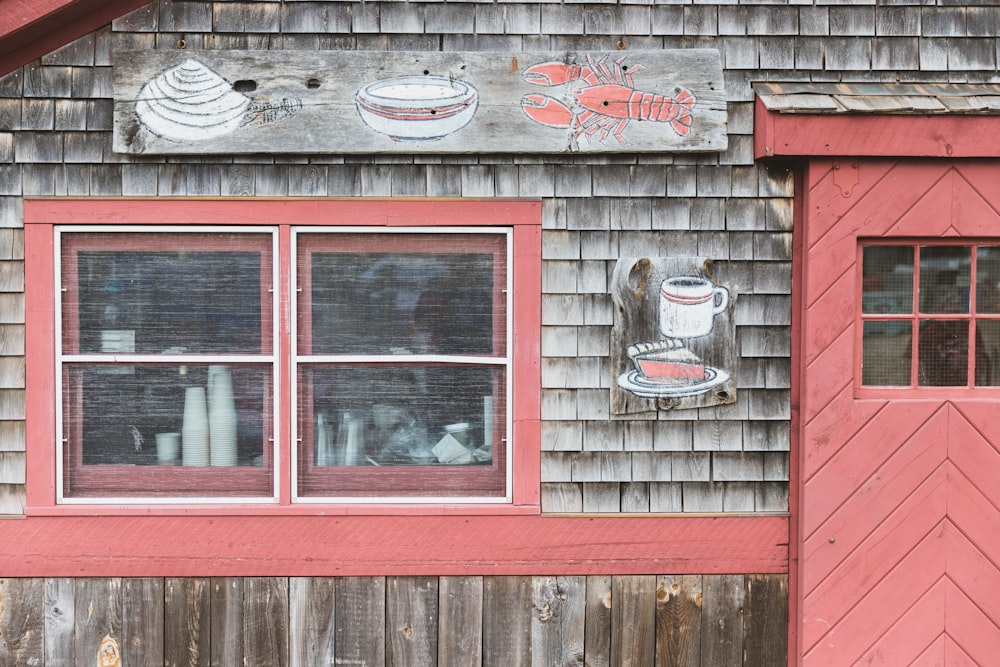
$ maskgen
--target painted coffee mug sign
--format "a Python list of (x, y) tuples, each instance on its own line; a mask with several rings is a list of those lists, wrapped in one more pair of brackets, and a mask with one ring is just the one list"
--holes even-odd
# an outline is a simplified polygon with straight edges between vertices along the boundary
[(634, 258), (618, 261), (613, 280), (613, 292), (619, 316), (615, 323), (612, 351), (615, 382), (612, 392), (612, 411), (616, 414), (662, 409), (703, 407), (734, 402), (736, 398), (734, 375), (736, 366), (735, 327), (732, 315), (736, 296), (732, 288), (715, 282), (711, 276), (711, 260), (703, 258)]
[(185, 50), (115, 51), (113, 73), (115, 108), (113, 150), (133, 154), (339, 153), (555, 153), (582, 152), (703, 152), (727, 149), (727, 115), (720, 54), (714, 48), (681, 50), (506, 53), (472, 52), (259, 51)]
[(715, 316), (723, 312), (728, 306), (729, 292), (725, 287), (721, 287), (702, 277), (696, 276), (674, 276), (666, 279), (661, 283), (659, 317), (660, 329), (664, 336), (675, 338), (690, 338), (706, 336), (712, 332)]

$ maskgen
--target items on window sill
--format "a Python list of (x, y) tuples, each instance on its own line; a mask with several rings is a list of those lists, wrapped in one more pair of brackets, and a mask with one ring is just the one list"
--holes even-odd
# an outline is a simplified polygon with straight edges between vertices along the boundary
[(209, 447), (209, 428), (206, 392), (205, 387), (186, 387), (185, 392), (181, 447), (182, 451), (182, 463), (186, 466), (206, 466), (210, 464)]
[(174, 432), (166, 432), (155, 434), (157, 457), (159, 465), (177, 465), (180, 451), (180, 442), (181, 434)]
[(231, 375), (227, 366), (211, 366), (208, 370), (208, 387), (186, 387), (181, 437), (181, 458), (183, 466), (237, 466), (237, 416)]

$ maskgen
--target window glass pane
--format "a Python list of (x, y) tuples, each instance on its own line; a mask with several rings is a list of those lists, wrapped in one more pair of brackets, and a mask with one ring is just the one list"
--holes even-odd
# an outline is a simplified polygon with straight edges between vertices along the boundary
[(305, 367), (302, 372), (304, 431), (312, 431), (312, 438), (303, 438), (303, 458), (314, 466), (480, 466), (494, 463), (495, 449), (503, 436), (504, 368), (493, 366), (414, 365), (393, 366), (331, 365)]
[(976, 309), (977, 313), (995, 314), (1000, 312), (1000, 246), (991, 245), (977, 247), (977, 298)]
[(975, 373), (977, 386), (1000, 386), (1000, 320), (979, 320), (976, 324), (976, 369)]
[(271, 235), (253, 234), (94, 234), (63, 234), (63, 346), (67, 353), (176, 353), (257, 354), (270, 352), (270, 311)]
[(925, 320), (920, 322), (918, 360), (919, 365), (918, 380), (919, 386), (967, 386), (968, 370), (968, 348), (969, 322), (962, 320)]
[(921, 246), (920, 251), (920, 313), (969, 313), (969, 295), (971, 260), (971, 248), (967, 246)]
[(862, 384), (866, 386), (907, 386), (911, 385), (910, 372), (911, 366), (910, 321), (869, 321), (864, 323), (862, 344), (863, 350)]
[(894, 246), (867, 246), (862, 249), (863, 264), (862, 309), (864, 313), (903, 314), (912, 312), (913, 294), (913, 248)]
[(300, 348), (311, 354), (403, 354), (504, 355), (504, 237), (492, 235), (328, 235), (304, 235), (304, 246), (318, 249), (305, 252), (307, 266), (300, 266), (301, 281), (309, 285), (308, 294), (300, 297)]
[[(64, 368), (64, 438), (69, 447), (69, 461), (81, 466), (158, 466), (187, 468), (200, 467), (262, 467), (268, 463), (265, 444), (271, 436), (270, 416), (273, 402), (270, 365), (150, 365), (66, 364)], [(118, 481), (127, 486), (128, 478)]]

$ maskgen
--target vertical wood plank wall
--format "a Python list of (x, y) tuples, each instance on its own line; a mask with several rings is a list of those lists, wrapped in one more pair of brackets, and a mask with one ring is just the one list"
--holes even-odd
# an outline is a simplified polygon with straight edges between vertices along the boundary
[(158, 578), (0, 579), (0, 665), (49, 667), (105, 664), (98, 661), (100, 649), (115, 646), (123, 667), (241, 665), (248, 667), (312, 667), (320, 665), (509, 667), (602, 666), (712, 667), (725, 666), (769, 667), (787, 664), (787, 575), (642, 575), (638, 576), (496, 576), (291, 578), (277, 577), (217, 578)]

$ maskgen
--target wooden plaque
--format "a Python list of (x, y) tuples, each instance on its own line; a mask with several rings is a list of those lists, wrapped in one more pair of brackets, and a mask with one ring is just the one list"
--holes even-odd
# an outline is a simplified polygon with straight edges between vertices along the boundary
[(626, 414), (663, 409), (683, 409), (716, 406), (735, 402), (738, 359), (734, 314), (737, 294), (733, 286), (716, 283), (712, 275), (710, 258), (623, 258), (616, 263), (611, 292), (617, 309), (612, 341), (612, 370), (611, 413)]
[(538, 53), (303, 51), (118, 51), (114, 59), (114, 151), (135, 154), (303, 153), (513, 153), (722, 151), (727, 148), (725, 95), (719, 51), (711, 49)]

